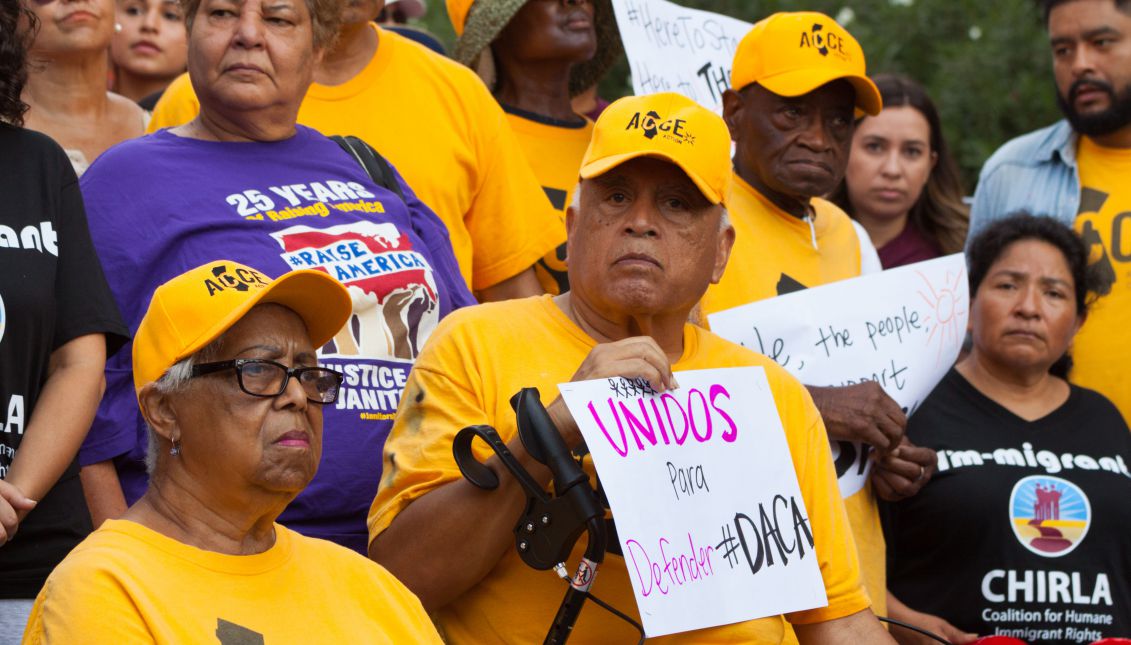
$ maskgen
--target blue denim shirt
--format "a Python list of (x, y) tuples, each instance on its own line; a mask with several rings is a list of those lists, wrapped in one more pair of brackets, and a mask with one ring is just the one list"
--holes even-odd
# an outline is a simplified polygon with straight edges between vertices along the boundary
[(1056, 124), (1027, 134), (1010, 141), (997, 150), (983, 166), (971, 208), (969, 233), (967, 243), (983, 228), (991, 222), (1021, 210), (1037, 215), (1053, 216), (1071, 228), (1077, 215), (1081, 189), (1076, 157), (1078, 137), (1066, 120), (1061, 120)]

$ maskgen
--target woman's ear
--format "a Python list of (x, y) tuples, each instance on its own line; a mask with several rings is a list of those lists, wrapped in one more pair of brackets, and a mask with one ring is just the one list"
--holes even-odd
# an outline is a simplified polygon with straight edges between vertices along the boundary
[(170, 394), (159, 391), (154, 381), (144, 386), (137, 395), (142, 415), (148, 425), (161, 437), (171, 442), (175, 440), (177, 432), (176, 416), (172, 407)]

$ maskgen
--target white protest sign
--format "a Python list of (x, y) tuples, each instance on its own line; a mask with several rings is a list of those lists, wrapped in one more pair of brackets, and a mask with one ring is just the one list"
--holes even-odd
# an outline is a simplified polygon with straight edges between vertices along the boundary
[[(910, 415), (943, 377), (958, 356), (967, 326), (969, 297), (964, 255), (960, 253), (788, 294), (708, 315), (711, 330), (727, 339), (769, 356), (808, 386), (840, 386), (875, 380)], [(847, 498), (863, 487), (870, 469), (869, 448), (857, 443), (834, 441), (832, 445), (842, 495)]]
[(645, 382), (615, 378), (562, 384), (558, 388), (583, 434), (613, 512), (625, 560), (647, 636), (653, 637), (828, 605), (813, 545), (812, 528), (802, 500), (784, 432), (762, 367), (682, 371), (675, 375), (682, 388), (657, 396)]
[(751, 28), (753, 24), (715, 13), (686, 8), (665, 0), (612, 0), (621, 37), (630, 66), (634, 93), (640, 95), (661, 92), (677, 92), (718, 113), (722, 112), (722, 94), (730, 85), (730, 75), (735, 50), (739, 42)]

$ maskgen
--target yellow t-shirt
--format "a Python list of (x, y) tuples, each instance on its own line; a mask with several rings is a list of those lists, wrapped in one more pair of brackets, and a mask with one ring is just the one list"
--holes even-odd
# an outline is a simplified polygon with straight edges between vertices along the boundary
[(1085, 323), (1074, 339), (1072, 351), (1074, 366), (1069, 378), (1075, 383), (1101, 392), (1115, 404), (1131, 424), (1131, 374), (1126, 367), (1131, 360), (1131, 336), (1126, 332), (1131, 326), (1131, 149), (1104, 148), (1082, 135), (1078, 148), (1078, 160), (1081, 185), (1081, 199), (1075, 227), (1089, 246), (1091, 261), (1100, 265), (1096, 268), (1113, 278), (1111, 292), (1094, 303)]
[(306, 537), (275, 524), (276, 543), (264, 553), (242, 556), (220, 554), (186, 545), (129, 520), (109, 520), (84, 540), (51, 573), (35, 602), (22, 643), (153, 643), (177, 645), (188, 643), (217, 643), (224, 645), (256, 643), (440, 643), (439, 636), (416, 596), (386, 570), (354, 552), (327, 541)]
[(857, 276), (861, 273), (860, 241), (850, 218), (836, 205), (816, 197), (811, 202), (815, 215), (811, 221), (801, 220), (780, 209), (735, 173), (733, 193), (727, 207), (737, 236), (725, 272), (719, 283), (709, 287), (702, 304), (705, 313), (714, 313), (766, 298)]
[[(809, 223), (784, 212), (736, 174), (729, 208), (730, 218), (736, 232), (735, 243), (723, 277), (718, 284), (710, 286), (701, 304), (704, 316), (738, 306), (802, 289), (858, 276), (861, 272), (861, 252), (860, 241), (849, 216), (831, 202), (814, 198), (811, 203), (816, 214)], [(865, 585), (877, 615), (886, 615), (886, 548), (879, 519), (877, 504), (870, 483), (844, 501), (856, 540)]]
[[(298, 121), (327, 135), (356, 135), (371, 145), (393, 164), (419, 198), (434, 210), (448, 228), (454, 254), (469, 285), (475, 292), (517, 275), (564, 241), (566, 236), (506, 122), (501, 108), (474, 72), (397, 34), (374, 26), (380, 36), (376, 55), (358, 75), (339, 86), (312, 84), (299, 110)], [(187, 74), (173, 81), (155, 108), (148, 131), (180, 125), (196, 117), (199, 105)]]
[[(508, 121), (551, 204), (557, 210), (565, 231), (565, 212), (571, 202), (578, 183), (581, 162), (592, 136), (593, 122), (580, 116), (576, 125), (547, 119), (518, 109), (504, 106)], [(566, 261), (566, 246), (563, 242), (558, 248), (544, 256), (535, 267), (540, 283), (547, 292), (555, 295), (568, 291), (568, 279)]]
[[(548, 295), (463, 309), (442, 320), (412, 370), (396, 421), (385, 448), (385, 477), (368, 517), (370, 540), (379, 535), (411, 501), (461, 477), (452, 455), (452, 442), (459, 429), (472, 424), (491, 424), (507, 442), (518, 433), (508, 399), (523, 387), (538, 387), (546, 404), (556, 396), (558, 383), (567, 382), (596, 344), (560, 310)], [(804, 502), (814, 530), (815, 547), (830, 606), (791, 614), (789, 620), (806, 623), (831, 620), (865, 609), (869, 604), (860, 582), (858, 565), (821, 419), (804, 387), (773, 362), (690, 324), (685, 327), (683, 357), (673, 366), (676, 371), (739, 366), (764, 366), (785, 432)], [(543, 640), (566, 590), (554, 573), (528, 568), (510, 548), (490, 573), (472, 589), (432, 615), (449, 643), (531, 643)], [(655, 639), (655, 643), (778, 643), (784, 634), (784, 620), (775, 617)], [(589, 606), (581, 613), (570, 643), (625, 643), (637, 640), (633, 628), (597, 607)], [(599, 572), (592, 592), (630, 616), (638, 616), (624, 558), (609, 553)], [(580, 540), (570, 557), (571, 566), (579, 561), (586, 541)], [(487, 459), (488, 449), (476, 441), (479, 460)], [(584, 464), (595, 482), (591, 459)]]

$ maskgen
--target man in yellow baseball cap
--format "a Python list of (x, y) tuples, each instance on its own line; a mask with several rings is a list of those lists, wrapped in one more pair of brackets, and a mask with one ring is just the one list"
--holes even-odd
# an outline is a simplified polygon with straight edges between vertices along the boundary
[[(707, 291), (701, 310), (706, 315), (786, 293), (880, 270), (880, 262), (866, 232), (838, 207), (822, 198), (832, 192), (844, 177), (857, 114), (878, 114), (883, 104), (877, 88), (867, 76), (864, 52), (852, 35), (826, 15), (811, 12), (777, 13), (754, 25), (737, 47), (732, 68), (731, 88), (724, 93), (724, 116), (736, 145), (734, 161), (735, 186), (730, 215), (738, 236), (725, 277)], [(873, 381), (839, 388), (808, 387), (842, 462), (852, 461), (837, 471), (854, 531), (866, 586), (877, 614), (886, 614), (885, 547), (869, 472), (882, 479), (883, 489), (912, 495), (928, 480), (936, 465), (933, 450), (908, 445), (904, 436), (906, 413)], [(868, 459), (873, 448), (882, 456), (877, 460)]]
[[(540, 642), (549, 628), (566, 588), (553, 573), (527, 568), (516, 554), (512, 529), (526, 499), (518, 483), (492, 460), (488, 465), (501, 475), (499, 487), (488, 492), (464, 482), (452, 455), (453, 440), (459, 430), (473, 424), (493, 425), (514, 456), (546, 487), (551, 473), (531, 459), (519, 438), (509, 398), (524, 387), (537, 387), (560, 434), (571, 449), (581, 444), (580, 432), (556, 391), (559, 383), (616, 377), (647, 380), (658, 392), (678, 387), (675, 374), (685, 370), (758, 365), (766, 370), (813, 530), (814, 550), (822, 571), (829, 606), (788, 615), (809, 643), (891, 642), (868, 611), (842, 502), (836, 494), (835, 471), (817, 412), (800, 384), (766, 357), (730, 343), (687, 321), (708, 285), (721, 277), (735, 236), (724, 215), (732, 180), (727, 127), (719, 117), (678, 94), (658, 94), (620, 99), (602, 112), (580, 168), (581, 182), (567, 215), (569, 292), (460, 310), (440, 323), (409, 376), (404, 401), (385, 448), (385, 477), (369, 513), (370, 553), (420, 597), (450, 643)], [(782, 616), (772, 617), (671, 636), (665, 643), (777, 643), (784, 633)], [(592, 593), (630, 616), (638, 617), (626, 563), (614, 539)], [(583, 610), (570, 639), (582, 643), (634, 643), (639, 635), (628, 624), (593, 606)], [(583, 544), (574, 548), (570, 563), (580, 560)], [(583, 468), (594, 478), (592, 461), (583, 458)]]

